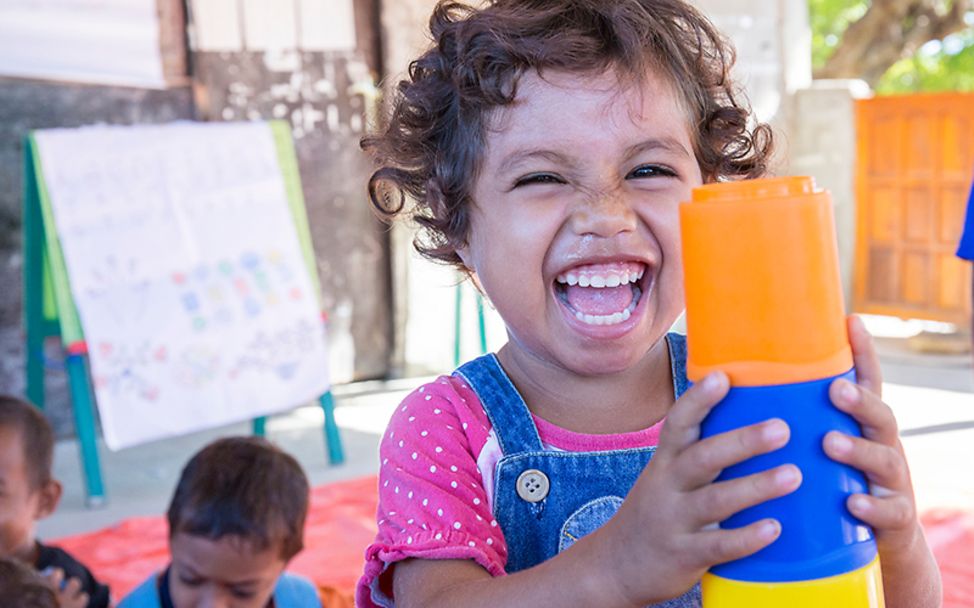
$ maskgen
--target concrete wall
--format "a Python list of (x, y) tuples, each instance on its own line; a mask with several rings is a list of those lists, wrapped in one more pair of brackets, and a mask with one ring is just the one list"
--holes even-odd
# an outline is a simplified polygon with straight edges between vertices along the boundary
[(795, 127), (794, 93), (811, 84), (811, 36), (806, 0), (697, 0), (696, 4), (707, 14), (722, 32), (730, 38), (737, 52), (737, 62), (734, 69), (734, 77), (744, 89), (759, 120), (770, 123), (776, 129), (777, 145), (775, 171), (786, 174), (790, 156), (790, 135)]
[(790, 174), (814, 176), (818, 185), (830, 191), (833, 199), (842, 279), (847, 308), (851, 299), (855, 250), (856, 206), (854, 177), (856, 159), (855, 100), (870, 96), (871, 92), (867, 84), (860, 80), (816, 80), (811, 87), (797, 92), (795, 99), (796, 120), (791, 135), (791, 158), (788, 168)]

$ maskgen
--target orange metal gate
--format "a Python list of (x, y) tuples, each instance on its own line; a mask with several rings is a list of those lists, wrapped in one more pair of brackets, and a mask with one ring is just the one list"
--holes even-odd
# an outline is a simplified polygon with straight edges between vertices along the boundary
[(964, 218), (964, 212), (974, 170), (974, 94), (949, 93), (883, 97), (857, 101), (857, 166), (856, 175), (857, 235), (853, 309), (860, 312), (953, 322), (966, 327), (971, 317), (971, 265), (954, 257)]

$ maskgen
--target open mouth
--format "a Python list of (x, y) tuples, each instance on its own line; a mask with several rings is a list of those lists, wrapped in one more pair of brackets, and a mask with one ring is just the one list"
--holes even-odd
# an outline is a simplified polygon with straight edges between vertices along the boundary
[(590, 325), (615, 325), (628, 320), (638, 305), (643, 292), (641, 280), (646, 270), (646, 264), (639, 262), (625, 262), (621, 263), (594, 264), (579, 266), (556, 276), (555, 290), (559, 299), (580, 322)]

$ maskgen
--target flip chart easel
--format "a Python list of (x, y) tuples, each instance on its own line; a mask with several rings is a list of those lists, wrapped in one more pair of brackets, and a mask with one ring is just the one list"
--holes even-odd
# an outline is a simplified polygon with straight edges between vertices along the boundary
[[(62, 346), (83, 470), (88, 506), (97, 506), (106, 500), (96, 439), (95, 400), (88, 363), (88, 348), (70, 286), (67, 268), (55, 225), (53, 210), (45, 183), (38, 144), (32, 132), (24, 141), (25, 178), (23, 220), (24, 274), (24, 320), (26, 339), (26, 396), (38, 406), (44, 408), (45, 338), (59, 336)], [(303, 259), (320, 307), (321, 297), (296, 158), (287, 122), (273, 121), (267, 124), (271, 130)], [(344, 461), (344, 453), (334, 414), (333, 394), (328, 390), (318, 399), (324, 413), (324, 436), (329, 462), (334, 465)], [(264, 435), (265, 417), (253, 419), (254, 434)]]

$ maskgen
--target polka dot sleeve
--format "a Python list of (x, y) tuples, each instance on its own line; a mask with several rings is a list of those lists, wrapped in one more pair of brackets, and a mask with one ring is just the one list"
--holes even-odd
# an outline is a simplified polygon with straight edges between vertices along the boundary
[(358, 585), (356, 602), (357, 606), (393, 606), (391, 587), (382, 575), (395, 562), (408, 558), (435, 559), (472, 559), (495, 577), (504, 574), (507, 552), (500, 527), (492, 516), (477, 459), (487, 440), (489, 423), (473, 391), (458, 377), (445, 377), (421, 387), (405, 398), (392, 417), (380, 445), (378, 532), (375, 541), (367, 548), (365, 572)]

